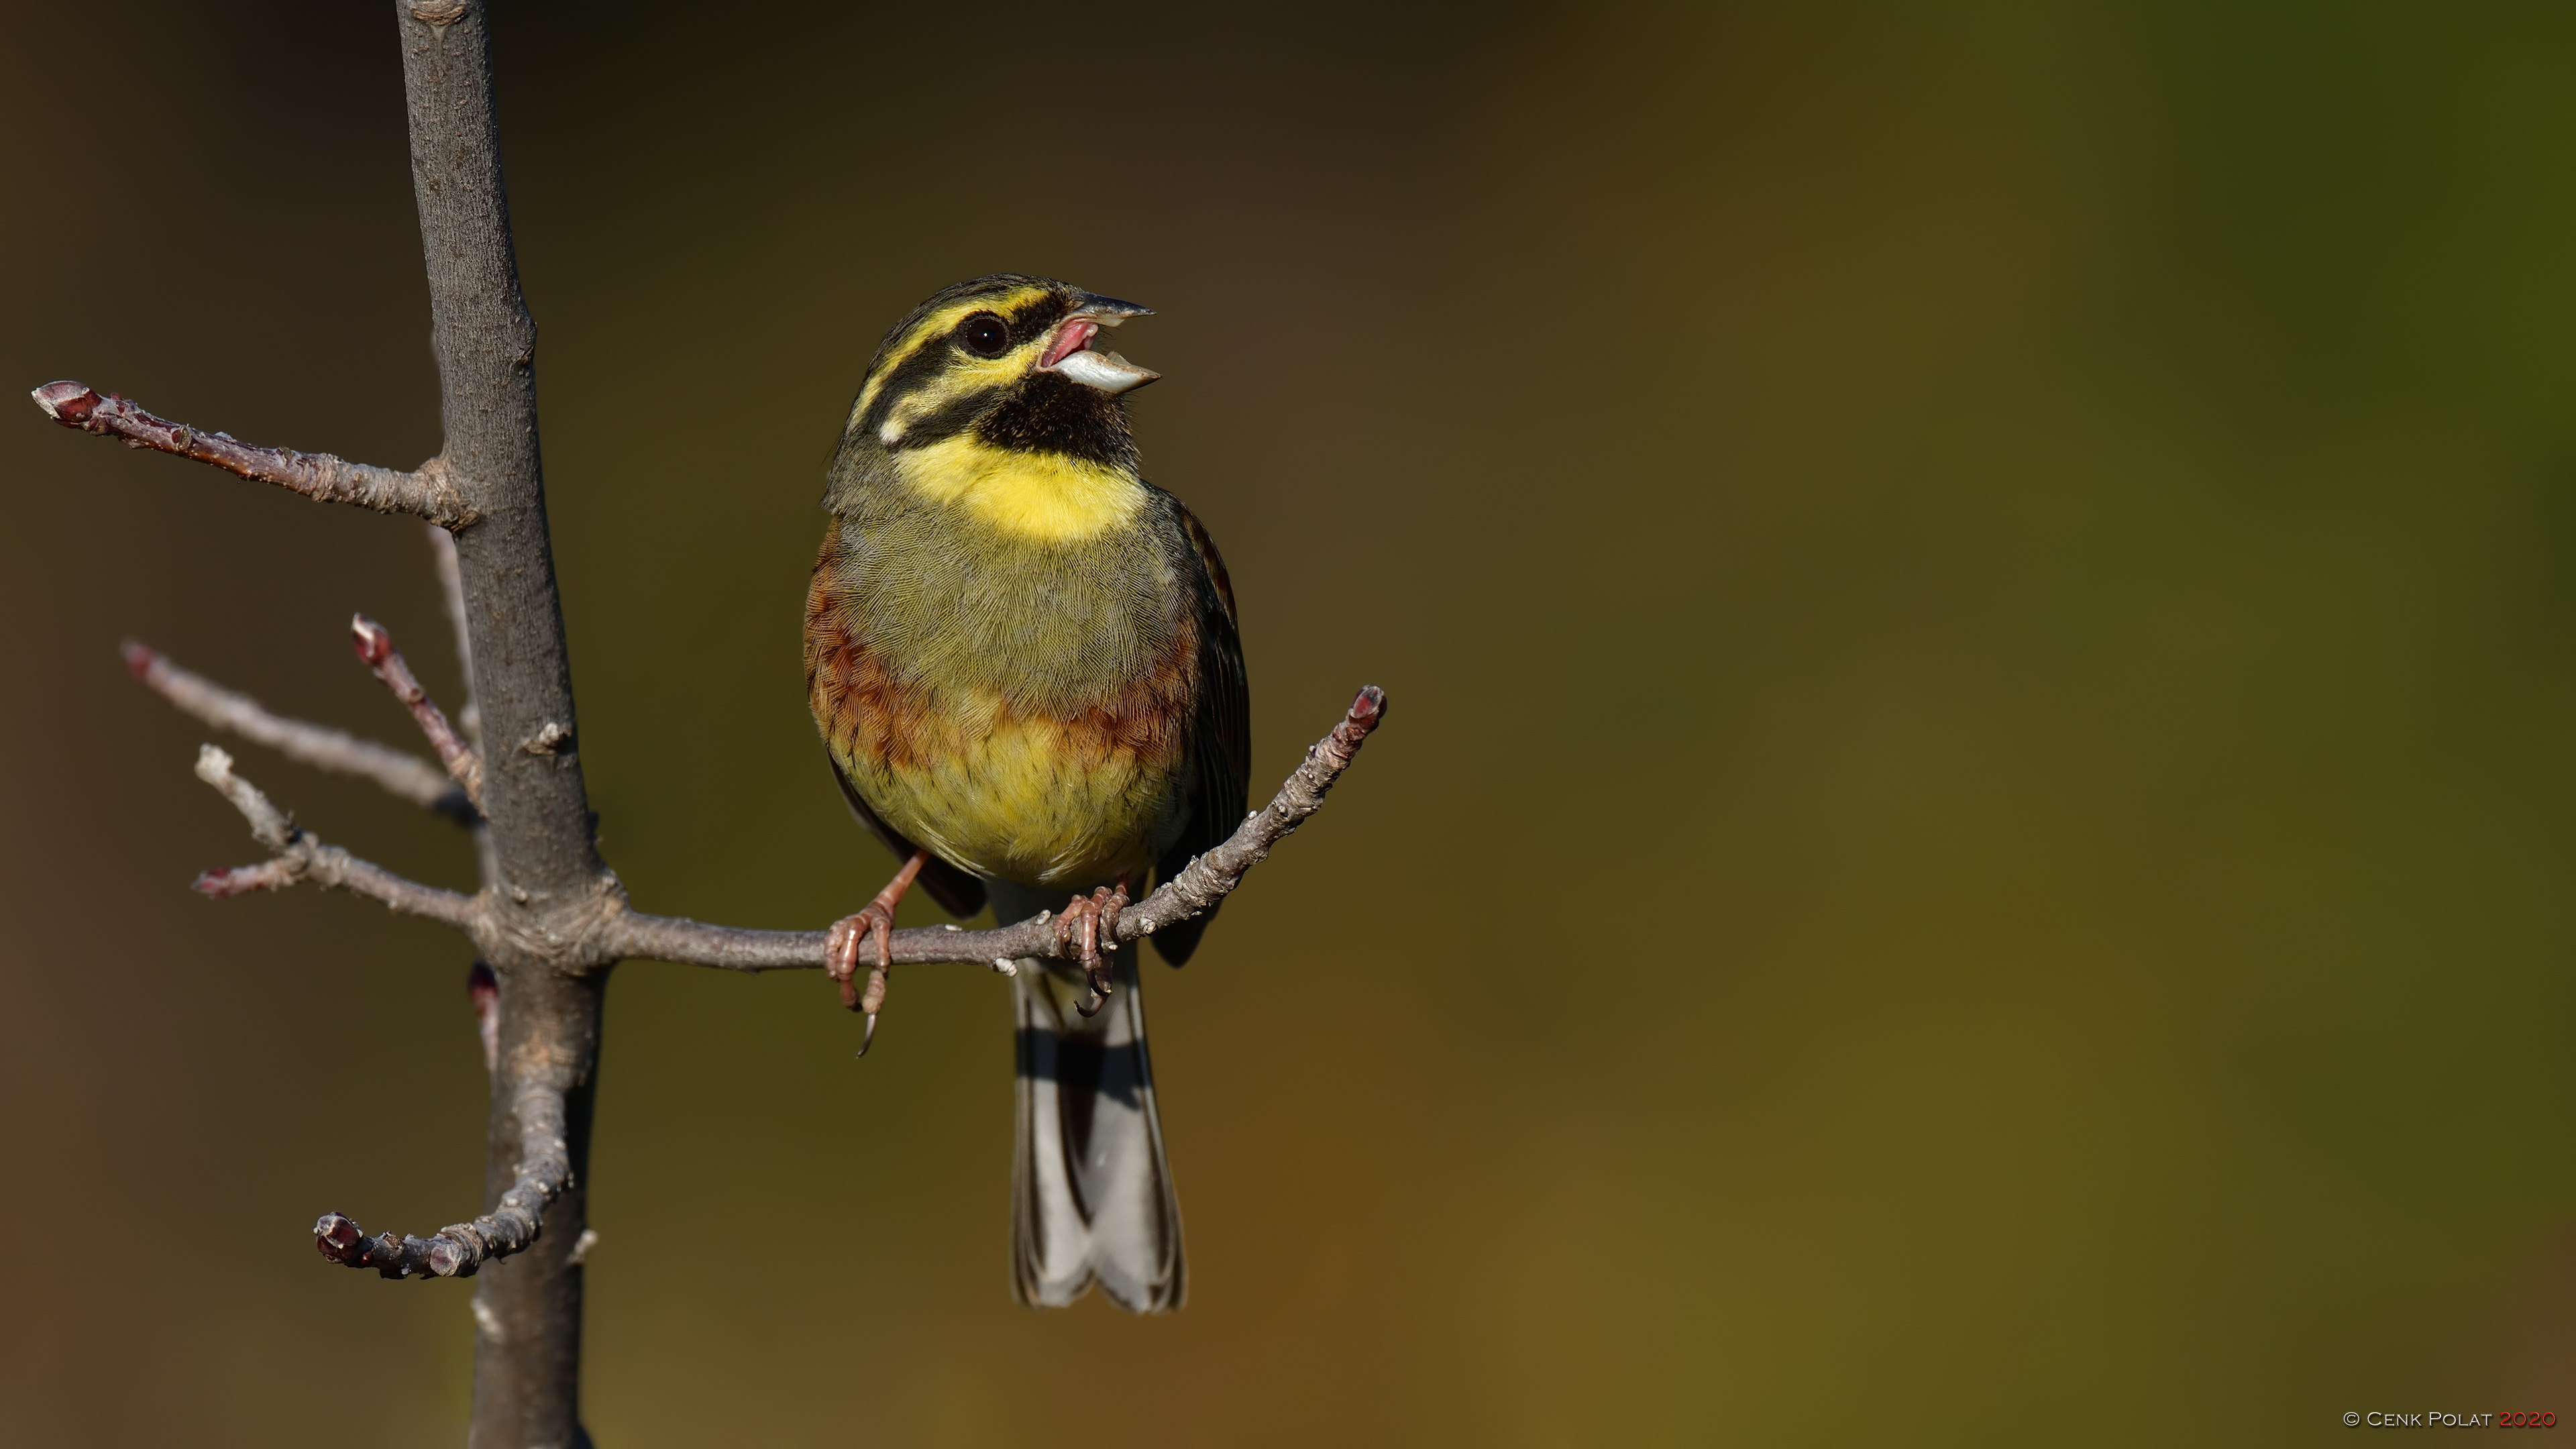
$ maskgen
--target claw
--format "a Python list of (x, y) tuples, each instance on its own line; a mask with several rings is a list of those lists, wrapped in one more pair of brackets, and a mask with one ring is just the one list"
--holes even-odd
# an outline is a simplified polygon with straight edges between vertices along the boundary
[(1120, 913), (1130, 902), (1128, 878), (1122, 875), (1115, 887), (1097, 887), (1087, 896), (1075, 895), (1055, 921), (1055, 935), (1058, 948), (1070, 954), (1085, 973), (1091, 995), (1076, 1010), (1086, 1019), (1096, 1014), (1114, 990), (1113, 970), (1105, 955), (1118, 949), (1114, 931)]
[[(835, 923), (827, 936), (825, 973), (839, 985), (844, 1008), (865, 1012), (867, 1020), (862, 1046), (856, 1055), (864, 1058), (874, 1039), (878, 1017), (887, 994), (894, 912), (926, 860), (927, 851), (916, 850), (906, 864), (877, 896), (860, 911)], [(863, 989), (857, 979), (861, 942), (873, 940), (875, 948)]]
[[(874, 1014), (882, 1008), (891, 957), (892, 909), (878, 900), (834, 924), (827, 939), (826, 972), (839, 985), (844, 1007)], [(876, 948), (863, 989), (857, 974), (862, 944), (872, 941)]]

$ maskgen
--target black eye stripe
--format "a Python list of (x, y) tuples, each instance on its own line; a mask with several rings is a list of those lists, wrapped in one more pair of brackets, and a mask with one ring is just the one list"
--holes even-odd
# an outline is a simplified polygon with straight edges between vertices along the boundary
[(869, 377), (874, 380), (885, 369), (871, 402), (853, 429), (877, 433), (899, 403), (956, 363), (965, 350), (955, 327), (913, 346), (901, 360), (888, 367), (886, 358), (909, 338), (919, 336), (920, 325), (939, 311), (963, 303), (983, 302), (996, 316), (1007, 298), (1033, 287), (1044, 289), (1003, 316), (1014, 337), (1022, 342), (1039, 336), (1064, 318), (1074, 305), (1075, 290), (1058, 281), (1016, 274), (997, 274), (947, 288), (919, 305), (890, 329), (870, 364)]

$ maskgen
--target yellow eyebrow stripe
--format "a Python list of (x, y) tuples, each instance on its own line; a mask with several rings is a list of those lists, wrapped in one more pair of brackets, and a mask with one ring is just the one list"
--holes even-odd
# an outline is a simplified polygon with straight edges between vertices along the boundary
[(965, 317), (979, 311), (1010, 312), (1045, 295), (1045, 288), (1025, 285), (1003, 294), (976, 298), (951, 305), (924, 317), (868, 377), (850, 415), (848, 426), (855, 426), (874, 404), (886, 380), (933, 339), (942, 336)]

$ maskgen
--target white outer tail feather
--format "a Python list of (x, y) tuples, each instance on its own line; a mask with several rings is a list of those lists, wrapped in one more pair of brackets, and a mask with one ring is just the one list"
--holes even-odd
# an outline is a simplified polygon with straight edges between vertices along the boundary
[[(1097, 1015), (1085, 1020), (1076, 1009), (1089, 995), (1079, 971), (1065, 964), (1022, 959), (1012, 987), (1018, 1033), (1013, 1218), (1014, 1295), (1031, 1306), (1068, 1306), (1096, 1281), (1119, 1305), (1144, 1314), (1181, 1307), (1187, 1292), (1180, 1224), (1156, 1108), (1136, 966), (1141, 941), (1116, 953), (1115, 990)], [(1024, 919), (1071, 896), (993, 882), (997, 920)]]

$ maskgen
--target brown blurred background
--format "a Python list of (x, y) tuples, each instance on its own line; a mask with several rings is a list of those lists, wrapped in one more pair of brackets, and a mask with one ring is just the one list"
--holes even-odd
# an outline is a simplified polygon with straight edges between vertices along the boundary
[[(863, 901), (888, 863), (843, 813), (804, 712), (797, 632), (824, 462), (879, 332), (937, 285), (992, 269), (1038, 270), (1163, 309), (1120, 345), (1168, 377), (1136, 406), (1148, 465), (1223, 541), (1247, 618), (1260, 790), (1371, 680), (1396, 710), (1327, 813), (1251, 881), (1190, 971), (1150, 979), (1158, 1066), (1193, 1260), (1192, 1303), (1172, 1319), (1017, 1310), (1005, 1286), (1010, 1073), (1003, 985), (968, 968), (910, 970), (868, 1062), (826, 983), (627, 964), (613, 987), (594, 1165), (587, 1419), (602, 1445), (2242, 1443), (2332, 1438), (2345, 1410), (2550, 1410), (2576, 1421), (2576, 979), (2576, 88), (2576, 18), (2555, 7), (2244, 6), (1399, 10), (503, 6), (496, 23), (509, 178), (539, 354), (552, 512), (603, 846), (645, 909), (812, 929)], [(130, 632), (282, 709), (411, 744), (404, 719), (347, 654), (349, 612), (385, 618), (440, 692), (457, 693), (419, 531), (65, 432), (0, 405), (0, 1094), (0, 1440), (24, 1444), (452, 1445), (468, 1396), (468, 1292), (327, 1269), (308, 1242), (319, 1211), (422, 1232), (476, 1210), (483, 1083), (455, 937), (341, 896), (195, 899), (191, 873), (256, 855), (234, 815), (188, 773), (202, 730), (125, 679), (115, 645)], [(12, 5), (0, 54), (0, 383), (75, 377), (245, 438), (409, 466), (439, 443), (392, 24), (384, 5)], [(245, 770), (327, 838), (441, 883), (471, 881), (464, 840), (404, 806), (241, 746)]]

